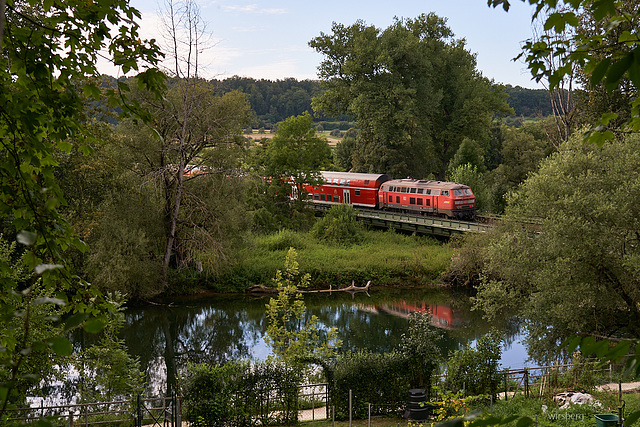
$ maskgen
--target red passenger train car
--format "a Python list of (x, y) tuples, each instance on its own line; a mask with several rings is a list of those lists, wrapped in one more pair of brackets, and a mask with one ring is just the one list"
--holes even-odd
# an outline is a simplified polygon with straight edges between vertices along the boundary
[(371, 174), (322, 171), (322, 182), (316, 186), (303, 184), (302, 189), (309, 200), (316, 204), (330, 205), (335, 204), (349, 204), (354, 206), (442, 216), (461, 219), (472, 219), (475, 215), (475, 198), (472, 191), (468, 186), (456, 183), (440, 181), (407, 179), (392, 180), (387, 174)]
[(385, 174), (376, 174), (354, 173), (322, 171), (323, 182), (318, 186), (314, 186), (307, 184), (302, 185), (303, 189), (307, 194), (307, 198), (317, 204), (350, 204), (357, 207), (365, 207), (376, 208), (378, 201), (378, 190), (382, 184), (391, 178)]

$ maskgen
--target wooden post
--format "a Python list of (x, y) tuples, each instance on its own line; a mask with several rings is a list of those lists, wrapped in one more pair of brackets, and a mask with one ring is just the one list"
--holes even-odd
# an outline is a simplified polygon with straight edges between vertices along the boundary
[(508, 393), (507, 395), (508, 389), (508, 371), (506, 371), (505, 374), (505, 401), (509, 400), (508, 399)]

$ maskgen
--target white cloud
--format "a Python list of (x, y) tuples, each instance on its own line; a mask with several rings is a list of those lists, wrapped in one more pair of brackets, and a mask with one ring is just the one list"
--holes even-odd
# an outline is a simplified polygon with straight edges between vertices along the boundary
[(251, 4), (242, 6), (232, 5), (222, 5), (222, 11), (230, 13), (245, 13), (265, 15), (279, 15), (288, 13), (286, 9), (278, 8), (261, 8), (256, 4)]

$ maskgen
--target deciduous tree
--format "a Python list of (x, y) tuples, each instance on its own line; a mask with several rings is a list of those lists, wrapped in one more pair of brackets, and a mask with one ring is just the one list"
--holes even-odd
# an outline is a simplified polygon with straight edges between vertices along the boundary
[(509, 111), (501, 89), (477, 72), (475, 56), (466, 50), (464, 40), (455, 39), (445, 20), (433, 14), (425, 14), (413, 19), (397, 19), (389, 28), (382, 30), (359, 21), (350, 26), (334, 23), (331, 34), (322, 34), (311, 41), (309, 45), (325, 56), (319, 68), (319, 75), (327, 90), (313, 100), (314, 109), (331, 115), (346, 114), (357, 118), (359, 130), (357, 144), (352, 156), (354, 169), (361, 172), (388, 173), (393, 176), (407, 176), (424, 177), (433, 172), (443, 180), (448, 163), (465, 137), (479, 139), (487, 137), (494, 114)]
[[(503, 231), (495, 235), (486, 248), (482, 283), (478, 289), (476, 304), (490, 315), (515, 312), (526, 319), (529, 336), (529, 354), (539, 361), (553, 355), (562, 340), (575, 333), (637, 337), (640, 332), (640, 292), (637, 284), (640, 271), (640, 214), (637, 201), (640, 196), (640, 183), (637, 172), (640, 167), (640, 137), (635, 133), (622, 141), (607, 143), (601, 147), (583, 143), (581, 136), (575, 136), (557, 152), (542, 162), (540, 169), (525, 181), (510, 203)], [(522, 218), (539, 220), (525, 226)]]

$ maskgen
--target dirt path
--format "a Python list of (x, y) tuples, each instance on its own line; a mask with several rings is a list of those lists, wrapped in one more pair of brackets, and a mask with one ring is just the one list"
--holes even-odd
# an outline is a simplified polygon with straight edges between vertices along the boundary
[[(616, 392), (620, 389), (618, 383), (610, 383), (599, 386), (595, 388), (600, 391), (611, 391)], [(640, 389), (640, 382), (632, 382), (628, 383), (622, 383), (621, 388), (623, 392), (628, 391), (632, 391)]]

